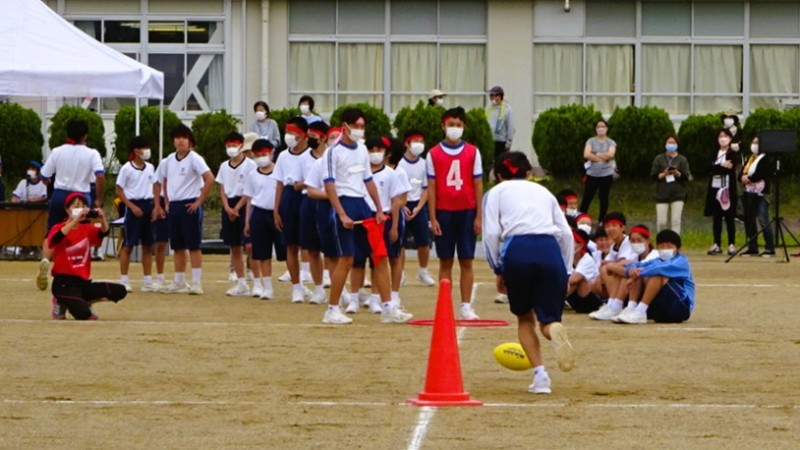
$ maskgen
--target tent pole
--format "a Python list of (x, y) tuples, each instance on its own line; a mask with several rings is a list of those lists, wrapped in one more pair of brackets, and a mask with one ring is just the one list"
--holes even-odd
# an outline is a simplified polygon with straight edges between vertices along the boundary
[(164, 113), (163, 109), (164, 107), (163, 98), (161, 98), (159, 106), (159, 163), (163, 158), (163, 135), (164, 117)]
[(140, 134), (140, 100), (137, 96), (135, 99), (135, 134), (138, 135)]

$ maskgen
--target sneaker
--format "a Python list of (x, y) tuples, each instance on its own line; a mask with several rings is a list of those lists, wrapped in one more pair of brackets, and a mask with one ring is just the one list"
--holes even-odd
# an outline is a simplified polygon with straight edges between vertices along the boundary
[(293, 289), (291, 302), (294, 303), (303, 303), (305, 299), (305, 297), (303, 289)]
[(462, 303), (459, 311), (458, 318), (460, 320), (475, 320), (479, 319), (479, 317), (474, 310), (470, 303)]
[(736, 248), (734, 244), (730, 244), (728, 247), (727, 255), (733, 255), (735, 254), (737, 249)]
[(188, 284), (184, 283), (177, 283), (173, 281), (169, 284), (162, 287), (160, 291), (161, 293), (174, 294), (184, 294), (189, 293), (189, 288)]
[(436, 283), (434, 279), (426, 272), (420, 272), (417, 274), (417, 278), (423, 285), (428, 286), (434, 286)]
[(203, 295), (204, 291), (202, 287), (199, 283), (193, 283), (189, 285), (188, 290), (189, 295)]
[(325, 324), (332, 324), (339, 325), (348, 324), (352, 323), (352, 319), (344, 315), (338, 307), (336, 308), (327, 308), (322, 322)]
[(301, 271), (300, 276), (300, 280), (301, 284), (308, 283), (312, 283), (313, 281), (311, 274), (307, 271)]
[(354, 314), (358, 312), (359, 308), (359, 304), (357, 300), (356, 301), (350, 300), (347, 305), (345, 312), (347, 314)]
[(228, 281), (236, 282), (238, 279), (237, 275), (235, 271), (230, 271), (229, 274)]
[(358, 301), (360, 305), (364, 308), (368, 308), (370, 305), (371, 294), (370, 291), (368, 291), (362, 288), (358, 292)]
[(254, 284), (252, 289), (251, 292), (251, 296), (255, 298), (260, 298), (264, 290), (263, 286), (260, 284)]
[(560, 370), (566, 372), (572, 370), (574, 363), (574, 351), (565, 329), (561, 323), (556, 322), (550, 325), (550, 329), (551, 345), (556, 355), (557, 362)]
[(364, 287), (369, 288), (373, 287), (372, 286), (371, 279), (369, 278), (365, 278), (364, 285)]
[(391, 306), (389, 309), (381, 312), (380, 323), (404, 323), (408, 322), (412, 317), (413, 319), (413, 314), (406, 312), (395, 306)]
[(369, 308), (369, 312), (372, 314), (381, 314), (384, 312), (383, 311), (380, 300), (377, 298), (372, 298), (372, 299), (368, 301), (366, 306)]
[(647, 324), (647, 314), (639, 311), (636, 309), (626, 309), (625, 314), (621, 314), (618, 316), (617, 323), (632, 324)]
[(155, 282), (152, 281), (148, 283), (143, 283), (141, 287), (141, 292), (158, 292), (160, 288), (160, 285)]
[(622, 310), (614, 308), (607, 304), (604, 304), (597, 310), (589, 314), (590, 319), (599, 320), (610, 321), (622, 311)]
[(251, 282), (254, 280), (254, 276), (252, 270), (247, 270), (246, 273), (246, 281)]
[(51, 314), (51, 320), (66, 320), (66, 309), (57, 301), (55, 297), (52, 297), (51, 302), (52, 307)]
[(629, 313), (632, 309), (625, 307), (616, 315), (611, 319), (612, 322), (617, 323), (624, 323), (621, 319), (621, 318)]
[(494, 299), (494, 303), (499, 304), (508, 304), (509, 300), (508, 301), (508, 296), (505, 294), (498, 294)]
[(324, 292), (320, 292), (318, 293), (314, 293), (309, 300), (309, 303), (318, 305), (320, 304), (327, 303), (327, 298), (325, 293)]
[(544, 374), (543, 376), (534, 376), (533, 382), (528, 388), (528, 392), (536, 394), (551, 394), (551, 381), (548, 375)]
[(37, 280), (36, 278), (36, 284), (39, 290), (46, 290), (48, 286), (48, 276), (50, 269), (50, 261), (44, 258), (39, 261)]
[(308, 288), (304, 286), (302, 286), (303, 290), (304, 300), (310, 300), (313, 296), (314, 293)]
[(260, 298), (262, 300), (270, 300), (274, 298), (273, 288), (270, 286), (268, 286), (263, 288), (263, 292), (261, 293)]
[(325, 271), (323, 274), (323, 283), (322, 281), (323, 288), (330, 288), (331, 284), (331, 282), (330, 275), (328, 271)]
[(763, 258), (771, 258), (775, 256), (776, 255), (774, 251), (765, 251), (760, 254), (760, 256)]
[(123, 282), (121, 281), (118, 283), (125, 287), (126, 291), (126, 292), (131, 293), (133, 290), (131, 285), (129, 281)]
[(721, 254), (722, 252), (720, 248), (717, 244), (713, 244), (707, 252), (708, 255), (714, 255)]
[(246, 285), (244, 286), (237, 284), (237, 285), (227, 290), (226, 293), (227, 296), (250, 296), (251, 292)]
[(279, 278), (278, 276), (278, 281), (281, 282), (287, 282), (291, 281), (291, 276), (288, 270), (287, 269)]

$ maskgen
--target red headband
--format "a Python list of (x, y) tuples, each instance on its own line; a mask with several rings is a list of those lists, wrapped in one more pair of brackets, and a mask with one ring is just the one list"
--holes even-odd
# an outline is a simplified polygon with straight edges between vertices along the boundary
[(71, 138), (66, 138), (65, 141), (66, 144), (74, 145), (78, 142)]
[(565, 200), (569, 201), (570, 200), (574, 199), (577, 200), (578, 198), (578, 196), (574, 194), (570, 194), (565, 196)]
[(342, 131), (343, 130), (339, 127), (332, 127), (328, 129), (327, 136), (329, 136), (335, 133), (341, 133)]
[(391, 145), (391, 141), (386, 137), (381, 137), (381, 140), (385, 146), (386, 149), (389, 149)]
[(88, 204), (86, 197), (83, 193), (77, 192), (71, 192), (66, 198), (64, 203), (64, 207), (65, 207), (69, 206), (72, 201), (76, 198), (81, 198), (85, 204)]
[(307, 133), (300, 128), (292, 124), (287, 124), (285, 128), (286, 132), (292, 132), (304, 135)]
[(591, 216), (585, 213), (581, 213), (575, 218), (576, 222), (580, 221), (580, 220), (585, 218), (590, 220), (591, 222)]
[(623, 227), (624, 227), (627, 225), (621, 221), (617, 219), (607, 219), (603, 221), (603, 224), (608, 224), (615, 223)]
[(638, 233), (648, 239), (650, 238), (650, 231), (645, 228), (638, 226), (634, 226), (629, 232), (629, 234), (636, 233)]
[(225, 141), (225, 144), (233, 144), (238, 146), (243, 144), (243, 142), (237, 139), (238, 140), (233, 140)]
[(514, 175), (519, 171), (518, 167), (514, 166), (510, 159), (505, 159), (503, 162), (503, 166), (507, 168), (512, 175)]
[(413, 140), (420, 139), (424, 140), (424, 136), (420, 134), (415, 134), (406, 138), (404, 142), (406, 144)]
[(448, 122), (446, 121), (449, 119), (459, 119), (461, 118), (450, 116), (444, 116), (442, 119), (442, 123)]
[(576, 230), (572, 230), (573, 238), (578, 242), (583, 245), (587, 244), (586, 243), (584, 239), (578, 234)]

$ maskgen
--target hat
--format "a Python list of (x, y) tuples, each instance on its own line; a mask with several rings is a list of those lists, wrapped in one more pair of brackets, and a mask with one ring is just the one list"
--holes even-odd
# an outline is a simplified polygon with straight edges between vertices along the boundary
[(504, 92), (502, 87), (498, 86), (493, 86), (489, 91), (489, 95), (504, 95)]
[(79, 192), (73, 192), (68, 195), (67, 196), (64, 202), (64, 207), (66, 207), (76, 198), (81, 198), (85, 204), (89, 204), (86, 197), (83, 193)]
[(35, 167), (40, 170), (42, 167), (43, 166), (41, 162), (35, 160), (31, 160), (29, 165), (33, 167)]
[(248, 151), (252, 150), (253, 143), (259, 138), (258, 134), (254, 132), (249, 132), (244, 135), (244, 138), (243, 151)]
[(429, 98), (440, 97), (446, 96), (446, 94), (442, 91), (438, 89), (434, 89), (430, 92), (429, 97)]

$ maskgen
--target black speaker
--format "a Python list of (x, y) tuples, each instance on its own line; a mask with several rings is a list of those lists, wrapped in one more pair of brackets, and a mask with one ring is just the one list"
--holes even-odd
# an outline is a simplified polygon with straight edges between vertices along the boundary
[(789, 153), (797, 151), (797, 130), (763, 130), (758, 134), (759, 142), (759, 150), (764, 153)]

